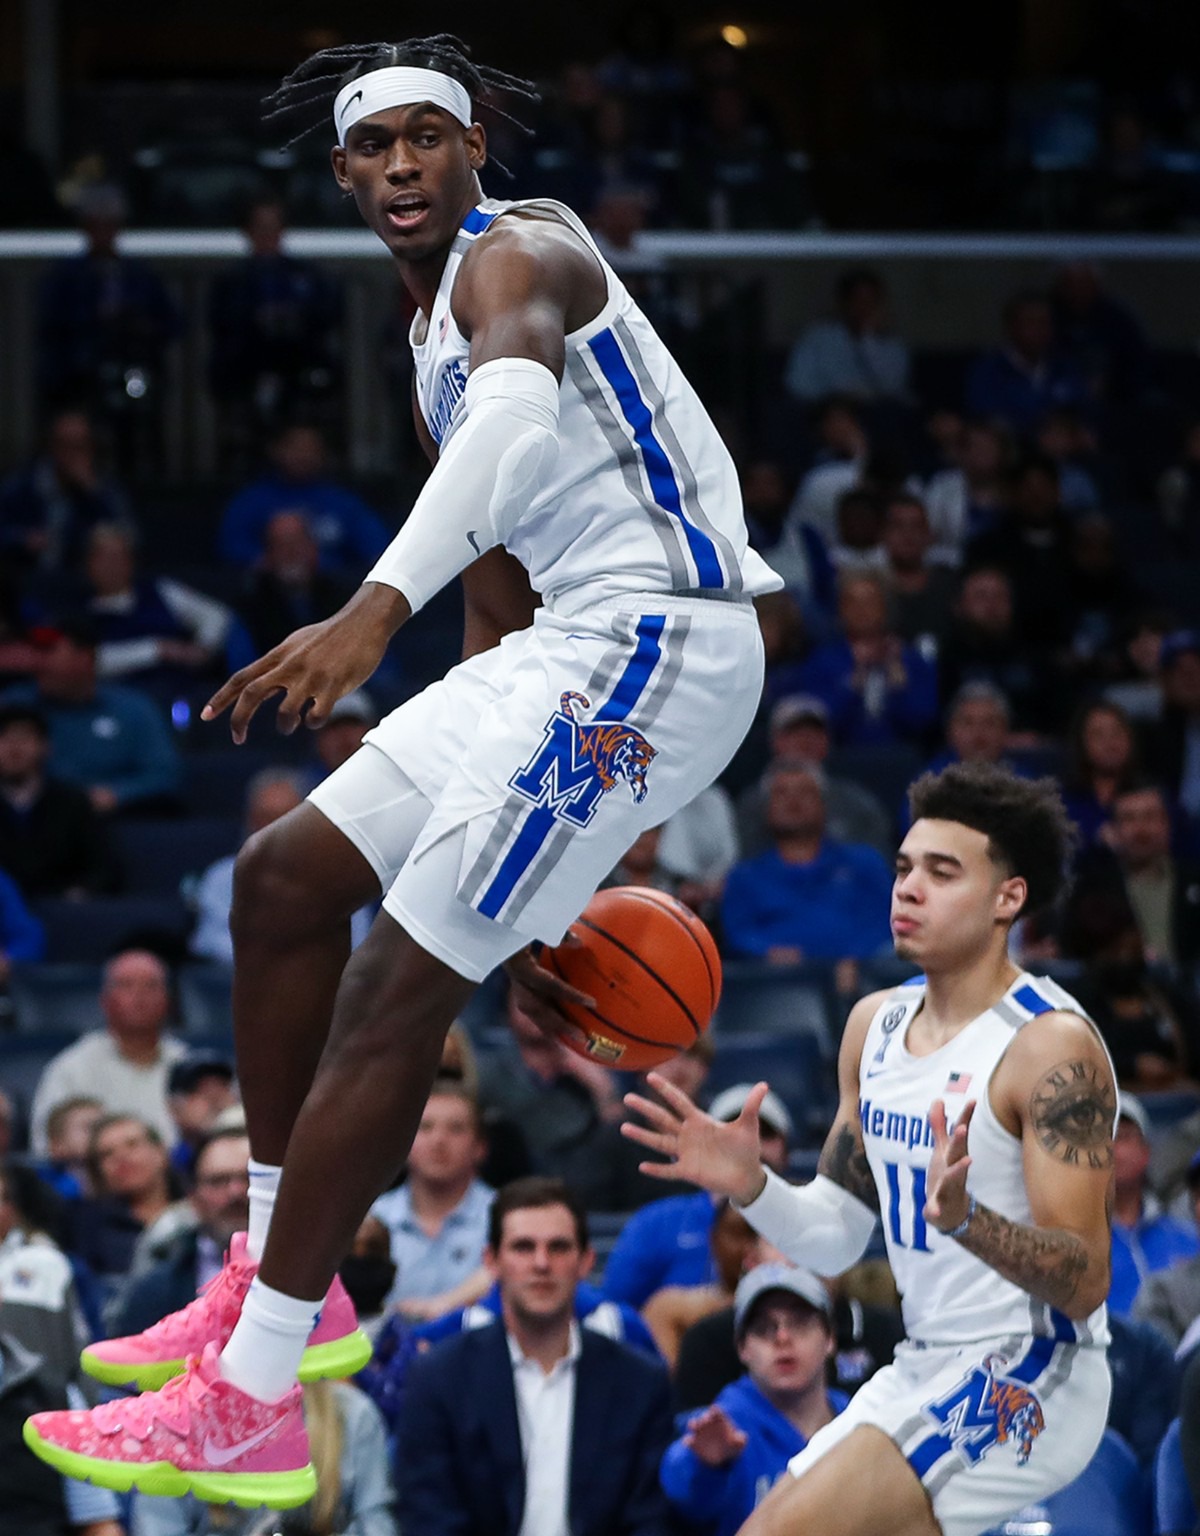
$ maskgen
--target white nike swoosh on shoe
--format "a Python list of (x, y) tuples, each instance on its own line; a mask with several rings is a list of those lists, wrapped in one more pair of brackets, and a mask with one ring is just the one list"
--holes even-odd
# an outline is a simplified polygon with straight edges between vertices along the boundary
[(203, 1455), (215, 1468), (227, 1465), (249, 1450), (261, 1443), (273, 1433), (277, 1426), (273, 1423), (255, 1434), (231, 1446), (222, 1447), (216, 1444), (210, 1436), (206, 1438), (203, 1447)]

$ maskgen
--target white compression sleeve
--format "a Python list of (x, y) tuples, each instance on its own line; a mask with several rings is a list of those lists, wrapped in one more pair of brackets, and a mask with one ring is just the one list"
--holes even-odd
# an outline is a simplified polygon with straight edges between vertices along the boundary
[(765, 1187), (753, 1202), (737, 1208), (757, 1231), (789, 1259), (822, 1275), (838, 1275), (855, 1264), (863, 1256), (873, 1232), (877, 1216), (864, 1203), (821, 1173), (805, 1186), (792, 1186), (768, 1168)]
[(469, 373), (465, 393), (466, 418), (444, 450), (402, 528), (365, 578), (398, 589), (415, 612), (480, 555), (506, 539), (517, 518), (550, 475), (558, 455), (559, 384), (549, 369), (532, 359), (502, 358), (481, 365)]

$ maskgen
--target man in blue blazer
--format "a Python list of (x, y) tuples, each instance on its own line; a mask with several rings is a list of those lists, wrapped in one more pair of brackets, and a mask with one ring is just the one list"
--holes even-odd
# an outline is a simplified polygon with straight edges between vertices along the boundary
[(575, 1291), (594, 1263), (582, 1203), (562, 1181), (538, 1177), (519, 1180), (501, 1190), (492, 1206), (487, 1261), (500, 1284), (501, 1316), (495, 1323), (454, 1336), (436, 1345), (413, 1366), (399, 1427), (397, 1469), (401, 1526), (422, 1536), (668, 1536), (674, 1527), (658, 1478), (658, 1465), (672, 1434), (667, 1375), (664, 1366), (628, 1346), (578, 1326), (574, 1314)]

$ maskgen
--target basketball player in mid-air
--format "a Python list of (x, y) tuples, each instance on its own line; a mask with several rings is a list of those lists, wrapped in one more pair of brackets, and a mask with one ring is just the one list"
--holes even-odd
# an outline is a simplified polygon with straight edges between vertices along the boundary
[[(286, 79), (274, 105), (307, 124), (334, 122), (333, 174), (392, 255), (419, 310), (412, 329), (417, 429), (436, 464), (406, 523), (350, 603), (332, 619), (302, 630), (218, 690), (204, 716), (230, 708), (238, 742), (260, 704), (275, 697), (282, 727), (322, 723), (335, 701), (371, 675), (396, 629), (447, 583), (462, 574), (467, 604), (466, 661), (386, 719), (304, 805), (251, 842), (238, 862), (233, 913), (237, 1061), (252, 1148), (250, 1230), (201, 1299), (143, 1335), (93, 1346), (84, 1362), (102, 1380), (163, 1388), (84, 1412), (38, 1415), (26, 1428), (27, 1443), (62, 1470), (111, 1487), (284, 1507), (304, 1501), (314, 1485), (296, 1378), (346, 1374), (370, 1353), (334, 1275), (364, 1214), (402, 1166), (435, 1073), (446, 1029), (482, 977), (538, 940), (556, 944), (626, 847), (705, 787), (730, 759), (758, 707), (764, 660), (752, 598), (782, 584), (748, 547), (734, 466), (698, 399), (577, 218), (560, 204), (485, 201), (478, 178), (487, 150), (473, 107), (494, 88), (529, 93), (528, 84), (476, 67), (453, 37), (322, 51)], [(383, 912), (349, 960), (349, 914), (383, 891)]]
[(840, 1105), (812, 1183), (795, 1189), (760, 1167), (757, 1112), (767, 1085), (758, 1085), (737, 1122), (717, 1124), (662, 1079), (649, 1078), (664, 1103), (630, 1094), (628, 1101), (646, 1123), (626, 1122), (626, 1134), (667, 1159), (642, 1168), (663, 1178), (684, 1178), (735, 1200), (753, 1225), (788, 1256), (824, 1274), (838, 1274), (859, 1261), (880, 1218), (908, 1334), (894, 1361), (863, 1386), (844, 1413), (816, 1435), (743, 1528), (743, 1536), (974, 1536), (1069, 1483), (1091, 1459), (1104, 1430), (1110, 1393), (1106, 1315), (1111, 1239), (1109, 1203), (1117, 1088), (1107, 1050), (1077, 1003), (1056, 984), (1021, 973), (1008, 956), (1009, 931), (1020, 913), (1051, 904), (1060, 888), (1070, 841), (1064, 808), (1051, 782), (1025, 782), (997, 768), (959, 765), (917, 781), (909, 795), (914, 821), (897, 857), (891, 916), (896, 951), (925, 973), (912, 983), (862, 998), (850, 1012), (839, 1056)]

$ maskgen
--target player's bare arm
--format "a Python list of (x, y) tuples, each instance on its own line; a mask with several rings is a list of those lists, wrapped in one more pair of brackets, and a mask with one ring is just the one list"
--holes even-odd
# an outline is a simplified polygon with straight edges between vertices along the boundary
[(1116, 1090), (1104, 1050), (1090, 1025), (1070, 1014), (1046, 1014), (1019, 1035), (1005, 1057), (992, 1083), (992, 1106), (1001, 1122), (1021, 1141), (1024, 1175), (1033, 1218), (1031, 1225), (1012, 1221), (979, 1203), (972, 1204), (968, 1191), (970, 1106), (949, 1135), (942, 1103), (935, 1104), (931, 1116), (936, 1143), (928, 1180), (927, 1220), (946, 1233), (966, 1225), (956, 1240), (1008, 1280), (1073, 1318), (1086, 1317), (1102, 1303), (1109, 1288), (1111, 1236), (1109, 1208)]
[(872, 1018), (887, 993), (878, 991), (859, 1000), (849, 1013), (839, 1052), (838, 1072), (839, 1098), (838, 1110), (819, 1157), (818, 1171), (876, 1213), (879, 1209), (878, 1191), (869, 1167), (862, 1138), (859, 1105), (860, 1064), (865, 1039)]

